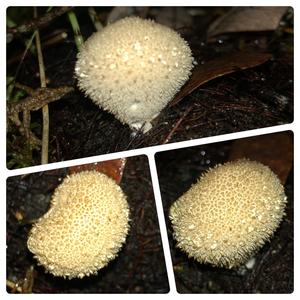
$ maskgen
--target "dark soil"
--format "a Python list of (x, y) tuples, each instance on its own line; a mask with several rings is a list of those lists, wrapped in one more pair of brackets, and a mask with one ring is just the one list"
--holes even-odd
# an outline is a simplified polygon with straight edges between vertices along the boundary
[[(293, 121), (293, 12), (291, 8), (284, 17), (277, 31), (224, 35), (213, 42), (207, 42), (206, 35), (208, 27), (216, 17), (225, 13), (229, 8), (199, 8), (201, 15), (194, 16), (192, 24), (186, 28), (176, 28), (189, 43), (198, 63), (202, 64), (217, 57), (225, 57), (235, 51), (270, 52), (274, 58), (262, 65), (210, 81), (175, 105), (166, 107), (153, 123), (153, 129), (145, 135), (138, 134), (133, 138), (129, 127), (122, 124), (110, 114), (98, 108), (77, 89), (73, 74), (77, 51), (71, 29), (66, 15), (61, 16), (41, 31), (42, 38), (57, 29), (64, 29), (68, 34), (68, 38), (63, 42), (43, 50), (47, 78), (49, 87), (56, 87), (65, 85), (74, 86), (75, 91), (62, 99), (49, 105), (50, 113), (50, 140), (49, 161), (54, 162), (157, 145), (228, 133), (289, 123)], [(31, 156), (26, 155), (26, 143), (16, 130), (9, 127), (7, 138), (7, 160), (10, 168), (18, 168), (23, 166), (40, 164), (40, 151), (34, 151)], [(38, 64), (35, 56), (29, 55), (21, 65), (16, 81), (34, 88), (39, 88)], [(85, 39), (92, 34), (94, 28), (87, 14), (87, 8), (75, 8), (78, 17), (82, 33)], [(20, 49), (24, 48), (19, 37), (7, 45), (8, 60), (20, 53)], [(37, 136), (41, 137), (41, 112), (32, 113), (33, 130)], [(192, 109), (172, 134), (168, 142), (166, 139), (175, 125), (188, 109)], [(18, 64), (8, 64), (7, 74), (14, 77)], [(157, 18), (161, 10), (149, 8), (148, 17)], [(97, 8), (104, 20), (111, 8)]]
[[(32, 292), (37, 293), (167, 293), (169, 288), (156, 211), (147, 157), (141, 156), (128, 159), (122, 180), (120, 185), (127, 196), (131, 212), (131, 228), (125, 244), (116, 259), (109, 263), (107, 267), (99, 271), (97, 275), (82, 279), (65, 280), (45, 273), (43, 267), (37, 265), (33, 256), (26, 247), (27, 236), (32, 222), (41, 216), (47, 211), (52, 192), (67, 174), (67, 169), (62, 169), (7, 178), (7, 279), (22, 286), (26, 273), (30, 266), (34, 266), (34, 283)], [(20, 213), (24, 219), (19, 221), (15, 217)]]
[[(201, 264), (190, 258), (184, 253), (175, 247), (176, 243), (172, 236), (172, 230), (168, 215), (169, 209), (172, 203), (185, 192), (189, 189), (192, 184), (196, 182), (200, 175), (209, 168), (219, 163), (223, 163), (227, 161), (232, 145), (232, 141), (205, 145), (176, 150), (167, 151), (156, 154), (156, 160), (160, 186), (168, 232), (170, 247), (173, 263), (177, 289), (179, 293), (292, 293), (294, 288), (294, 243), (293, 206), (294, 202), (293, 197), (293, 169), (290, 173), (285, 184), (285, 191), (288, 198), (288, 202), (286, 210), (286, 215), (271, 241), (263, 246), (255, 256), (255, 264), (252, 269), (248, 269), (244, 266), (236, 269), (229, 270), (221, 268), (215, 268), (208, 265)], [(272, 149), (270, 149), (270, 158), (272, 155)]]

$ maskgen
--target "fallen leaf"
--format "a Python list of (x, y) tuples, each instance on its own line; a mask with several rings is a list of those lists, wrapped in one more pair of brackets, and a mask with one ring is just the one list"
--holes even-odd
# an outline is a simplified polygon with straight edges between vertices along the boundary
[(117, 6), (112, 9), (107, 18), (107, 24), (109, 24), (117, 21), (123, 18), (130, 16), (134, 14), (134, 8), (132, 7), (121, 6)]
[(277, 174), (282, 183), (284, 184), (287, 178), (292, 167), (293, 161), (293, 138), (290, 132), (282, 132), (284, 133), (279, 133), (264, 135), (248, 138), (241, 139), (234, 141), (231, 150), (230, 156), (230, 160), (234, 160), (243, 158), (247, 158), (258, 161), (270, 167), (275, 174)]
[(101, 162), (94, 163), (82, 165), (74, 166), (68, 168), (69, 174), (72, 174), (80, 172), (85, 171), (95, 170), (101, 173), (103, 173), (111, 178), (116, 181), (117, 185), (118, 183), (119, 185), (122, 178), (126, 162), (126, 158), (120, 158), (122, 159), (118, 159)]
[(183, 7), (173, 7), (167, 6), (165, 7), (160, 7), (156, 9), (153, 9), (152, 13), (155, 17), (156, 22), (158, 23), (174, 29), (187, 28), (192, 26), (192, 21), (193, 21), (192, 17), (187, 8)]
[(221, 34), (228, 33), (244, 32), (267, 31), (272, 31), (276, 29), (279, 25), (281, 19), (285, 12), (287, 11), (288, 7), (282, 6), (275, 7), (236, 7), (230, 10), (229, 12), (215, 20), (209, 27), (207, 33), (208, 39)]
[(176, 104), (182, 99), (207, 82), (216, 78), (238, 71), (254, 67), (261, 64), (265, 62), (271, 58), (271, 54), (267, 53), (252, 53), (241, 52), (237, 53), (231, 54), (225, 57), (221, 57), (208, 62), (202, 65), (197, 66), (194, 70), (191, 77), (187, 83), (175, 97), (170, 103), (170, 106), (174, 106)]
[(149, 7), (145, 6), (137, 7), (129, 7), (121, 6), (117, 6), (112, 9), (107, 18), (107, 24), (113, 23), (123, 18), (131, 16), (141, 16), (139, 17), (144, 18), (146, 17), (148, 13)]

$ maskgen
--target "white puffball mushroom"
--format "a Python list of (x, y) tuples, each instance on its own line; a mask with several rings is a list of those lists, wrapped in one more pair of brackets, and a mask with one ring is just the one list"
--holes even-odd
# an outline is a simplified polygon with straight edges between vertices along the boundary
[(145, 20), (138, 17), (127, 17), (107, 26), (102, 30), (93, 34), (84, 44), (79, 52), (75, 68), (75, 73), (78, 80), (79, 88), (101, 108), (110, 112), (123, 123), (129, 125), (132, 129), (137, 130), (143, 127), (143, 132), (148, 131), (152, 126), (150, 122), (156, 117), (180, 89), (190, 76), (194, 60), (188, 44), (178, 33), (167, 27), (150, 20)]
[(39, 263), (45, 267), (46, 271), (51, 273), (56, 276), (60, 276), (71, 279), (76, 277), (81, 278), (92, 274), (96, 274), (98, 270), (104, 267), (112, 260), (116, 257), (124, 242), (129, 230), (129, 209), (126, 197), (120, 187), (109, 177), (101, 173), (94, 171), (84, 171), (69, 176), (57, 187), (53, 195), (50, 210), (36, 222), (30, 232), (27, 243), (28, 249), (32, 252)]
[(270, 168), (258, 162), (243, 159), (216, 166), (201, 176), (197, 183), (192, 186), (188, 191), (172, 204), (169, 214), (173, 229), (174, 237), (177, 241), (177, 246), (191, 257), (202, 263), (208, 263), (218, 267), (230, 268), (239, 266), (247, 262), (251, 256), (269, 240), (279, 225), (285, 213), (286, 199), (284, 189), (277, 176), (272, 172)]

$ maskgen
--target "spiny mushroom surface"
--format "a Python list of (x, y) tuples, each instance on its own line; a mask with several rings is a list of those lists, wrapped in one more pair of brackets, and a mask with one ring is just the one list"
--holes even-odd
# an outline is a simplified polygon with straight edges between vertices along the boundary
[(94, 274), (100, 269), (106, 266), (109, 261), (113, 260), (124, 243), (129, 230), (129, 210), (126, 198), (120, 187), (110, 178), (103, 174), (95, 171), (85, 171), (68, 176), (56, 189), (53, 195), (50, 208), (47, 213), (38, 220), (34, 225), (30, 232), (27, 244), (29, 249), (34, 255), (40, 264), (44, 266), (46, 270), (56, 276), (61, 276), (71, 278), (78, 277), (80, 278)]
[(174, 202), (170, 209), (170, 218), (173, 228), (173, 233), (179, 248), (201, 263), (208, 263), (215, 266), (229, 268), (236, 267), (244, 263), (271, 237), (283, 218), (286, 204), (286, 198), (283, 187), (278, 178), (269, 167), (257, 162), (244, 159), (218, 165), (207, 172), (184, 194)]
[(136, 17), (127, 17), (107, 26), (102, 30), (93, 34), (84, 44), (78, 55), (78, 59), (75, 68), (75, 73), (78, 80), (79, 88), (99, 106), (115, 115), (121, 122), (127, 124), (133, 129), (143, 128), (144, 133), (151, 128), (151, 120), (155, 118), (180, 89), (189, 77), (194, 62), (191, 51), (186, 41), (174, 30), (150, 20), (146, 20)]

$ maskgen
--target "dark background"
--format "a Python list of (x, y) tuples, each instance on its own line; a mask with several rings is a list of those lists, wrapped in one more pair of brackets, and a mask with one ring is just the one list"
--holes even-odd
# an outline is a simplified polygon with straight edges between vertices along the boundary
[[(48, 87), (73, 86), (76, 90), (60, 100), (49, 105), (50, 115), (50, 138), (49, 161), (54, 162), (161, 144), (166, 142), (174, 142), (288, 123), (293, 121), (293, 9), (289, 9), (282, 19), (281, 24), (277, 30), (223, 34), (214, 40), (208, 40), (208, 29), (212, 22), (226, 14), (232, 8), (228, 7), (208, 7), (186, 8), (148, 7), (144, 8), (132, 8), (132, 14), (165, 22), (170, 17), (167, 25), (178, 31), (190, 44), (193, 54), (199, 65), (221, 57), (225, 59), (235, 51), (256, 53), (267, 52), (271, 53), (272, 59), (259, 66), (230, 74), (210, 81), (175, 105), (166, 107), (154, 122), (152, 130), (145, 135), (131, 136), (131, 131), (127, 125), (123, 125), (110, 114), (98, 108), (77, 89), (74, 77), (74, 67), (76, 60), (77, 49), (74, 42), (74, 36), (67, 15), (62, 15), (40, 30), (42, 44), (53, 32), (62, 31), (67, 33), (68, 37), (60, 43), (42, 48), (48, 83)], [(13, 40), (7, 44), (7, 76), (14, 76), (19, 69), (15, 81), (37, 89), (40, 85), (36, 54), (28, 54), (22, 63), (18, 60), (11, 62), (14, 58), (23, 53), (25, 40), (30, 38), (31, 34), (14, 35)], [(20, 135), (15, 126), (9, 126), (7, 134), (7, 164), (10, 169), (40, 164), (40, 150), (30, 150), (24, 137)], [(74, 11), (78, 19), (83, 38), (87, 39), (95, 30), (87, 12), (87, 7), (76, 7)], [(18, 25), (32, 18), (32, 8), (11, 8), (7, 11), (16, 21)], [(42, 124), (41, 111), (32, 112), (32, 131), (41, 138)], [(113, 9), (109, 7), (95, 7), (104, 26)], [(190, 108), (189, 113), (176, 129), (168, 141), (166, 140), (175, 125)], [(194, 12), (187, 23), (183, 18), (192, 8)], [(46, 8), (38, 8), (39, 16), (45, 14)]]
[[(255, 256), (256, 261), (253, 269), (248, 269), (244, 266), (234, 269), (215, 268), (209, 265), (200, 264), (175, 247), (176, 243), (172, 236), (172, 227), (168, 216), (170, 205), (176, 200), (196, 182), (200, 175), (210, 167), (212, 167), (219, 163), (227, 162), (232, 150), (233, 141), (223, 142), (186, 148), (182, 149), (163, 152), (156, 154), (156, 161), (160, 187), (168, 231), (169, 241), (178, 293), (289, 293), (293, 292), (294, 287), (293, 214), (293, 168), (289, 173), (284, 187), (288, 200), (285, 217), (271, 240), (264, 245)], [(270, 161), (272, 158), (272, 147), (269, 150)], [(248, 138), (252, 143), (256, 138)], [(286, 163), (284, 158), (281, 163)], [(276, 137), (276, 133), (270, 136)], [(290, 132), (286, 135), (291, 136)], [(268, 148), (267, 144), (264, 148)], [(290, 160), (289, 156), (286, 160)]]
[[(67, 280), (45, 273), (43, 266), (38, 266), (35, 260), (26, 245), (28, 233), (32, 222), (44, 214), (48, 209), (52, 193), (67, 173), (67, 169), (61, 169), (8, 178), (7, 185), (7, 279), (22, 286), (24, 279), (31, 276), (25, 273), (29, 270), (30, 266), (34, 266), (33, 277), (34, 278), (32, 293), (167, 293), (169, 289), (164, 257), (161, 242), (151, 180), (149, 172), (147, 156), (128, 158), (120, 185), (127, 196), (130, 208), (131, 227), (126, 242), (116, 258), (108, 264), (106, 268), (99, 270), (98, 275), (77, 279)], [(23, 215), (23, 220), (17, 221), (18, 214)], [(13, 292), (9, 288), (7, 292)]]

